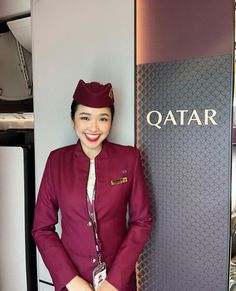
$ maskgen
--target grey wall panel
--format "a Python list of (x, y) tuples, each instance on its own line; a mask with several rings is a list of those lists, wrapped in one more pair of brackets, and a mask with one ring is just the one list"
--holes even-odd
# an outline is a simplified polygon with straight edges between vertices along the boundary
[[(138, 268), (138, 290), (179, 291), (199, 290), (210, 291), (220, 291), (227, 290), (228, 282), (230, 187), (231, 101), (231, 77), (232, 59), (231, 55), (137, 65), (137, 99), (136, 130), (137, 144), (141, 151), (152, 202), (154, 224), (151, 237), (140, 260)], [(151, 111), (159, 111), (163, 119), (158, 128), (147, 123), (147, 114)], [(213, 119), (217, 124), (210, 122), (205, 126), (205, 109), (215, 110), (216, 114)], [(160, 117), (155, 112), (150, 119), (151, 124), (157, 122)], [(188, 110), (182, 114), (176, 110)], [(173, 116), (167, 114), (171, 110)], [(194, 109), (196, 114), (192, 115)]]

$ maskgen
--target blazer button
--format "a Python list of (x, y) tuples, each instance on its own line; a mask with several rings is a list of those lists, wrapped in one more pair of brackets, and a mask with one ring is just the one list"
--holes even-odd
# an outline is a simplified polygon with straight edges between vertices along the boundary
[(95, 264), (97, 260), (95, 259), (97, 258), (93, 258), (92, 261), (93, 264)]
[(92, 222), (90, 220), (87, 224), (87, 226), (91, 227), (92, 226)]

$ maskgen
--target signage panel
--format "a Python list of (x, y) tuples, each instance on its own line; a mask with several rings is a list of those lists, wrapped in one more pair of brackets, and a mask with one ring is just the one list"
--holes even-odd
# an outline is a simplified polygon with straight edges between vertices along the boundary
[(141, 151), (151, 197), (154, 222), (152, 236), (140, 260), (138, 276), (139, 290), (178, 291), (216, 290), (221, 291), (227, 289), (228, 283), (229, 244), (230, 184), (231, 141), (231, 99), (232, 55), (226, 55), (137, 65), (137, 115), (136, 132), (137, 144)]

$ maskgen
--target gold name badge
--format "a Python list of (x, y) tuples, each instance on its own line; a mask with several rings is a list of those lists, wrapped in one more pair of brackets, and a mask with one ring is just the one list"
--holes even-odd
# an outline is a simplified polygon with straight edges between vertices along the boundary
[(124, 178), (116, 179), (111, 180), (111, 185), (116, 185), (124, 183), (127, 183), (128, 182), (128, 178), (126, 177), (122, 177)]

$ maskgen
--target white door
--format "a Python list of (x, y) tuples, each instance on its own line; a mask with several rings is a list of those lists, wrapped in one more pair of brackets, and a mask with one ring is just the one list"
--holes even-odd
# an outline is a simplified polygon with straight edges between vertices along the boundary
[(0, 238), (0, 290), (11, 291), (27, 291), (26, 272), (25, 247), (25, 220), (24, 207), (25, 203), (24, 198), (25, 189), (24, 184), (24, 153), (22, 147), (0, 147)]

